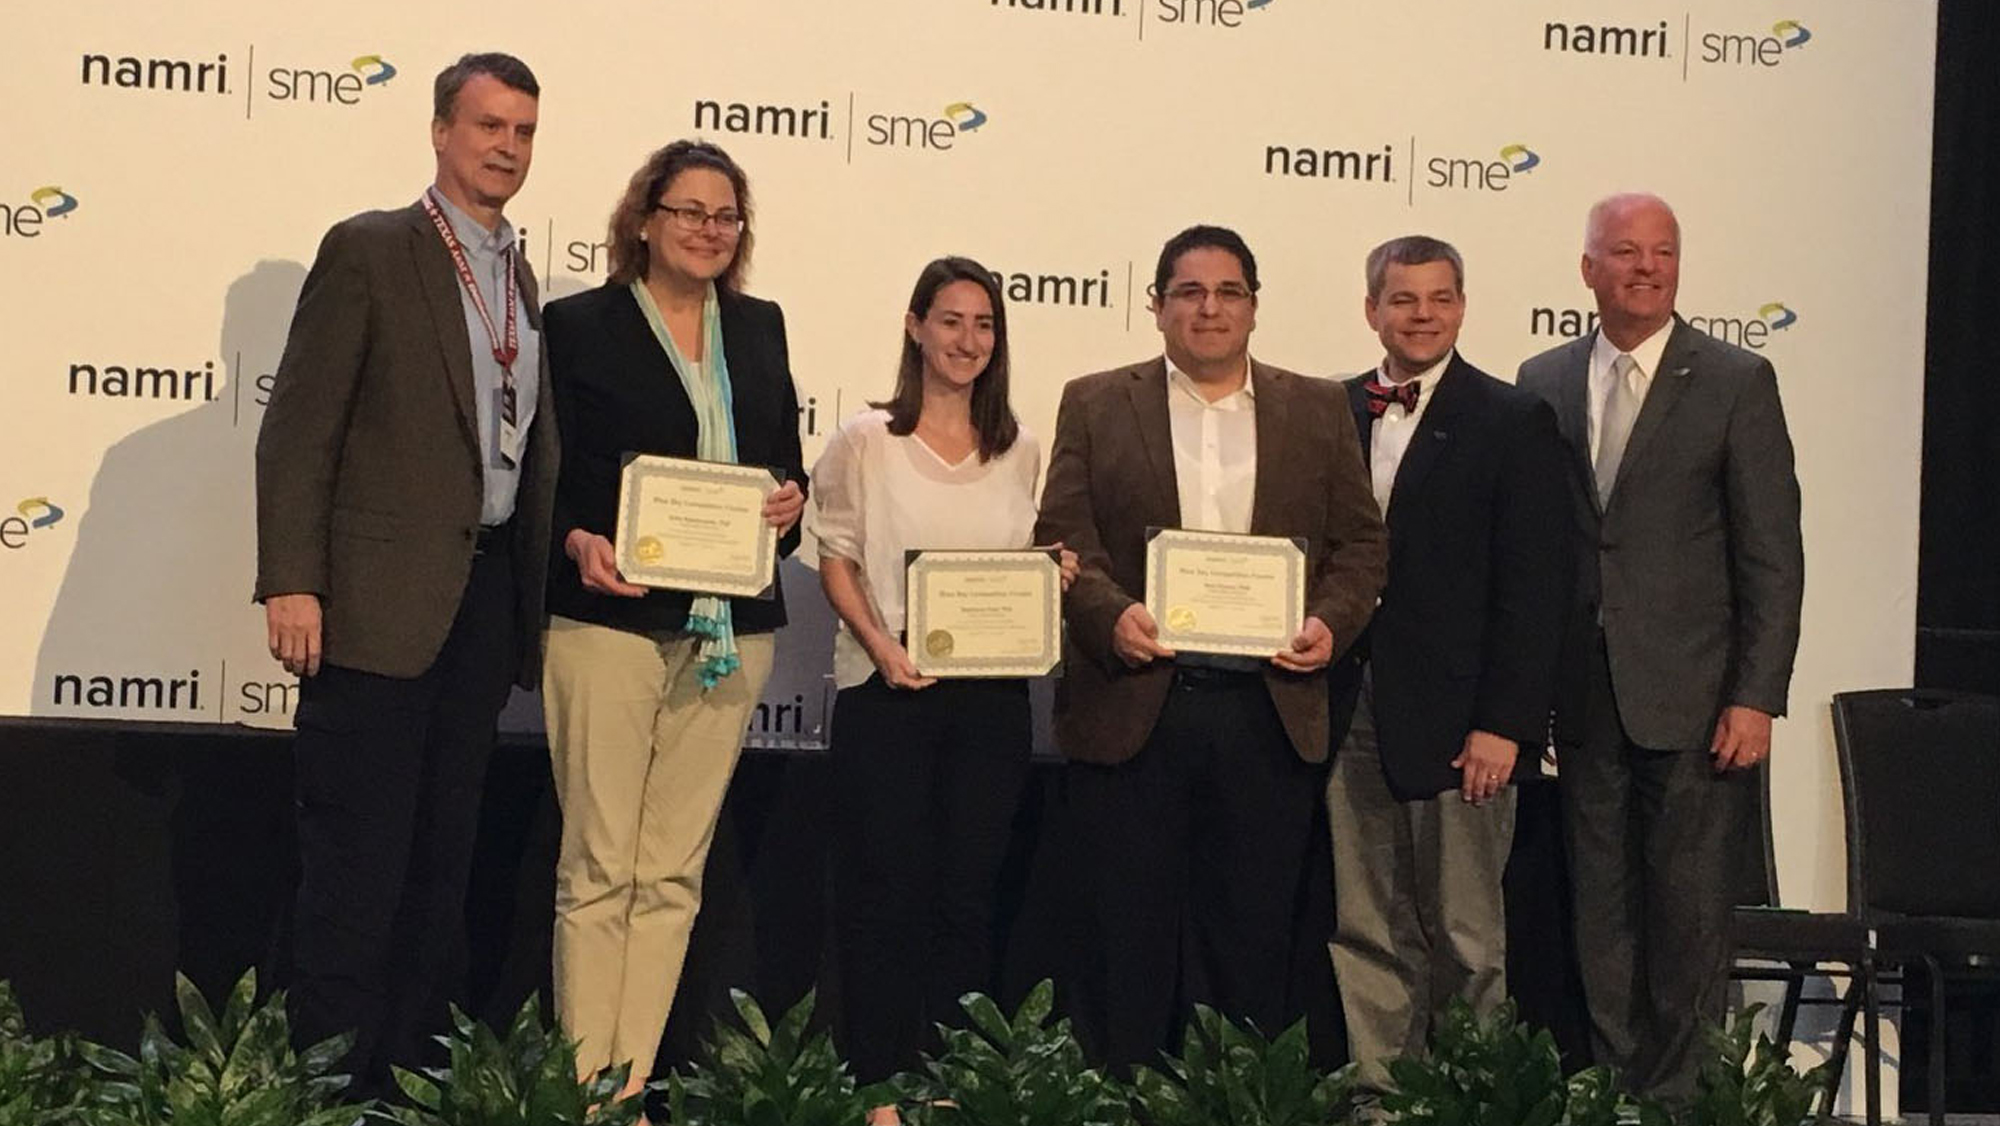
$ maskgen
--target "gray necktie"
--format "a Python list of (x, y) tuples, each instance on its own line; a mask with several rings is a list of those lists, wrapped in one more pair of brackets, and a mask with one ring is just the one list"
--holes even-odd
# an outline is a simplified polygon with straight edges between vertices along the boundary
[(1614, 361), (1611, 369), (1612, 379), (1602, 409), (1594, 471), (1600, 504), (1607, 506), (1635, 419), (1641, 404), (1640, 396), (1632, 384), (1638, 367), (1632, 356), (1621, 352)]

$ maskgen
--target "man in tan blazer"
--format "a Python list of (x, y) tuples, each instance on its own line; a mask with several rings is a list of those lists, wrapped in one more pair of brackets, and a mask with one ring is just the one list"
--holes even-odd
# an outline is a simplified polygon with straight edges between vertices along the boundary
[(528, 174), (537, 119), (538, 83), (518, 58), (470, 54), (437, 76), (432, 129), (437, 179), (414, 207), (356, 215), (329, 230), (303, 287), (257, 443), (258, 571), (255, 597), (266, 606), (271, 654), (301, 679), (295, 748), (301, 873), (293, 951), (292, 1020), (301, 1045), (346, 1031), (357, 1035), (348, 1063), (362, 1097), (387, 1094), (389, 1063), (410, 1063), (444, 1015), (445, 971), (458, 940), (486, 765), (510, 683), (535, 684), (558, 443), (541, 354), (536, 286), (501, 210)]
[[(1080, 1022), (1096, 1054), (1120, 1068), (1156, 1059), (1193, 1003), (1203, 1002), (1274, 1033), (1285, 1023), (1298, 882), (1329, 739), (1325, 667), (1363, 631), (1385, 577), (1387, 543), (1342, 388), (1250, 360), (1258, 287), (1255, 258), (1233, 230), (1197, 225), (1167, 241), (1157, 264), (1151, 305), (1164, 339), (1164, 357), (1073, 380), (1062, 396), (1038, 528), (1037, 542), (1063, 542), (1077, 552), (1082, 570), (1066, 599), (1068, 654), (1057, 696), (1057, 737), (1069, 760), (1068, 801), (1081, 847), (1095, 934), (1079, 965)], [(1300, 537), (1307, 549), (1306, 615), (1290, 647), (1263, 660), (1178, 656), (1163, 645), (1144, 603), (1146, 530), (1154, 526)]]

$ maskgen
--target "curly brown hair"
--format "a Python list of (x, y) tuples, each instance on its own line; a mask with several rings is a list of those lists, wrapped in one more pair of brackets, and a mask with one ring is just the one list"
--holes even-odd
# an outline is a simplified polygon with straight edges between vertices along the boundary
[(649, 261), (648, 249), (640, 236), (661, 195), (679, 174), (693, 168), (709, 168), (729, 178), (736, 196), (736, 206), (744, 222), (733, 259), (715, 284), (729, 292), (739, 292), (749, 267), (754, 241), (753, 207), (745, 173), (722, 148), (706, 141), (683, 139), (671, 143), (651, 154), (633, 175), (609, 219), (607, 239), (610, 283), (623, 284), (646, 277)]

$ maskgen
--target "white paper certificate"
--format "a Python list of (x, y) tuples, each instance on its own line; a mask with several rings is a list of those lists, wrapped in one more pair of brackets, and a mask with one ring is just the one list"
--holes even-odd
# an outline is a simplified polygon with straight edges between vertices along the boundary
[(1061, 659), (1061, 571), (1047, 551), (914, 551), (907, 554), (905, 620), (908, 651), (921, 675), (940, 677), (1017, 677), (1046, 675)]
[(1149, 529), (1146, 562), (1146, 605), (1159, 627), (1159, 642), (1175, 651), (1267, 657), (1289, 647), (1304, 621), (1306, 555), (1299, 543), (1291, 538), (1160, 528)]
[(615, 540), (616, 562), (623, 577), (634, 584), (736, 597), (765, 597), (774, 588), (777, 530), (762, 518), (763, 500), (782, 485), (778, 473), (770, 468), (647, 455), (628, 455), (623, 468)]

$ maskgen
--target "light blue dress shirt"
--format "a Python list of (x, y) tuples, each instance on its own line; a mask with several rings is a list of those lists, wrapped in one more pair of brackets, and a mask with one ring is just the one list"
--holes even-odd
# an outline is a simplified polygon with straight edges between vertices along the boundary
[(505, 286), (516, 286), (518, 354), (512, 368), (516, 391), (517, 429), (522, 449), (516, 452), (516, 465), (511, 467), (500, 457), (502, 367), (493, 355), (490, 339), (474, 302), (462, 284), (456, 284), (467, 325), (484, 483), (481, 524), (501, 524), (513, 515), (519, 478), (518, 460), (525, 455), (526, 437), (535, 413), (539, 390), (539, 333), (529, 325), (527, 297), (507, 271), (508, 249), (516, 244), (516, 232), (504, 218), (491, 233), (440, 193), (433, 193), (461, 245), (491, 317), (495, 333), (505, 338)]

